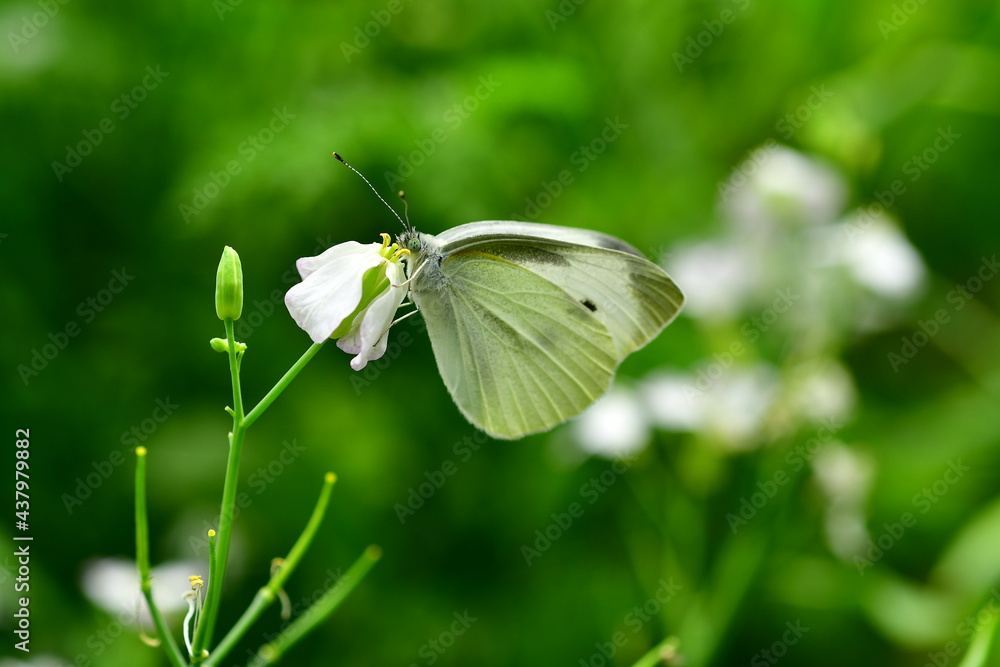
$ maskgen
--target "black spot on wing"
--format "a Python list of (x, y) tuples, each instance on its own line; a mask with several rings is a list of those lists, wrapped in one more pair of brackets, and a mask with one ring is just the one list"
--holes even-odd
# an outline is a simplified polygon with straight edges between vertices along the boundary
[(598, 308), (590, 299), (585, 299), (580, 302), (592, 312), (596, 312)]

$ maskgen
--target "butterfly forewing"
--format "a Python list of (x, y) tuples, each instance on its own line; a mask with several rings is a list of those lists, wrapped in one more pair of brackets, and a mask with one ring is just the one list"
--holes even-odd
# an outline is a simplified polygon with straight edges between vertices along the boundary
[(614, 340), (618, 361), (656, 336), (678, 313), (683, 302), (683, 296), (675, 284), (661, 268), (636, 254), (604, 248), (535, 238), (473, 243), (471, 248), (512, 262), (557, 285), (584, 305), (602, 322)]

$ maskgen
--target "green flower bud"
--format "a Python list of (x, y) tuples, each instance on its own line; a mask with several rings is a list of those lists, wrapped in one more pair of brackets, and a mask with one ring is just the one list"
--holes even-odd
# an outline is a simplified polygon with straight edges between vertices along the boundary
[[(226, 339), (218, 338), (214, 338), (210, 340), (210, 345), (213, 350), (220, 353), (228, 353), (229, 349), (228, 341)], [(234, 347), (237, 354), (242, 355), (247, 349), (247, 345), (239, 341), (235, 341)]]
[(232, 247), (225, 246), (218, 268), (216, 286), (216, 309), (218, 317), (223, 320), (229, 319), (238, 320), (241, 316), (243, 304), (243, 278), (241, 262), (238, 254)]

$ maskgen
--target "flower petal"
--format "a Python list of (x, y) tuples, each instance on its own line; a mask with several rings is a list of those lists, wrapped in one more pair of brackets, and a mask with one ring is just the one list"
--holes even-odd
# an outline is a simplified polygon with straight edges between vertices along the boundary
[(297, 265), (304, 278), (302, 282), (292, 287), (285, 295), (285, 304), (296, 323), (309, 334), (314, 343), (320, 343), (326, 340), (357, 307), (362, 297), (362, 279), (365, 272), (385, 261), (377, 251), (379, 244), (364, 245), (354, 242), (347, 242), (329, 249), (319, 256), (299, 259)]
[[(363, 369), (368, 361), (380, 358), (385, 352), (387, 345), (387, 330), (391, 326), (395, 313), (407, 292), (407, 288), (393, 285), (376, 297), (355, 319), (350, 331), (336, 342), (338, 347), (346, 352), (357, 355), (351, 362), (351, 368), (357, 371)], [(392, 262), (389, 267), (395, 266)]]
[(340, 261), (352, 255), (363, 255), (378, 251), (381, 247), (379, 243), (363, 244), (353, 241), (349, 241), (332, 246), (317, 256), (300, 258), (296, 263), (296, 267), (304, 281), (312, 273), (323, 266)]

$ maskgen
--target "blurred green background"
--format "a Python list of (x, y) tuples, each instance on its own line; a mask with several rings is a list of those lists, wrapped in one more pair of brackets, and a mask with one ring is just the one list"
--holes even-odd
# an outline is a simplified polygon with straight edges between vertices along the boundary
[[(31, 432), (32, 653), (12, 649), (13, 541), (4, 548), (0, 653), (46, 665), (162, 665), (166, 659), (118, 621), (135, 596), (103, 558), (134, 559), (132, 447), (149, 448), (153, 563), (205, 560), (199, 536), (216, 523), (226, 456), (229, 369), (206, 342), (223, 333), (212, 304), (216, 264), (226, 243), (240, 251), (245, 274), (243, 391), (250, 403), (261, 397), (310, 344), (281, 304), (297, 259), (346, 240), (370, 242), (400, 226), (360, 180), (330, 156), (337, 149), (391, 202), (405, 188), (415, 226), (432, 234), (471, 220), (516, 218), (595, 229), (622, 237), (668, 268), (690, 297), (685, 315), (621, 367), (616, 393), (580, 423), (514, 442), (489, 442), (464, 421), (446, 393), (417, 316), (393, 329), (396, 356), (355, 375), (345, 354), (328, 345), (249, 433), (241, 487), (252, 501), (238, 517), (220, 629), (230, 626), (303, 527), (327, 469), (340, 476), (322, 532), (286, 589), (297, 610), (373, 542), (386, 554), (335, 615), (286, 659), (300, 665), (631, 665), (671, 635), (680, 640), (671, 664), (958, 665), (975, 628), (993, 621), (1000, 601), (1000, 409), (997, 158), (1000, 151), (1000, 19), (996, 2), (680, 0), (455, 2), (40, 2), (0, 4), (0, 152), (3, 420), (10, 472), (15, 428)], [(226, 663), (241, 664), (282, 622), (273, 608)], [(558, 525), (574, 502), (584, 509), (567, 528)], [(627, 470), (607, 457), (628, 452)]]

